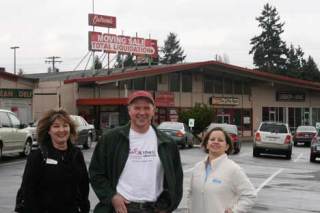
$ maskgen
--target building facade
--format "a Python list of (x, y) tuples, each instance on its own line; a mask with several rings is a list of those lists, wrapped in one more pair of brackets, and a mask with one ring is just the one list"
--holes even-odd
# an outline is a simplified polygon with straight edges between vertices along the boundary
[(39, 82), (38, 86), (34, 91), (33, 101), (35, 118), (39, 116), (44, 109), (55, 107), (63, 107), (73, 114), (80, 114), (89, 122), (94, 124), (99, 129), (109, 128), (127, 123), (128, 119), (126, 104), (128, 95), (135, 90), (147, 90), (151, 92), (156, 100), (157, 111), (153, 121), (157, 124), (169, 120), (177, 120), (179, 111), (189, 109), (197, 104), (207, 104), (214, 109), (215, 114), (211, 121), (215, 122), (237, 124), (241, 135), (250, 137), (257, 128), (261, 121), (275, 121), (286, 122), (293, 129), (302, 124), (309, 124), (313, 125), (320, 120), (320, 84), (313, 82), (282, 76), (213, 61), (193, 63), (157, 66), (143, 68), (139, 67), (123, 71), (119, 71), (109, 75), (104, 71), (86, 76), (74, 76), (68, 79), (57, 81), (48, 80)]
[(32, 109), (33, 107), (33, 90), (36, 84), (36, 80), (23, 77), (6, 72), (5, 72), (4, 68), (0, 68), (0, 109), (5, 109), (10, 110), (15, 113), (22, 123), (26, 124), (33, 121)]

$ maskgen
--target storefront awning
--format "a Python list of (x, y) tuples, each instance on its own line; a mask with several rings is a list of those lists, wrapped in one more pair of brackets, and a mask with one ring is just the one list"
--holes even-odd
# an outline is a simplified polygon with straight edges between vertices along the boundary
[(96, 105), (127, 105), (127, 98), (104, 98), (106, 99), (100, 98), (92, 98), (88, 99), (78, 99), (77, 101), (77, 105)]

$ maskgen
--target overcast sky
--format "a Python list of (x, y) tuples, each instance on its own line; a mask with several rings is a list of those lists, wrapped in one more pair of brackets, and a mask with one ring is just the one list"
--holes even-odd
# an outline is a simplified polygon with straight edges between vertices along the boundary
[[(187, 56), (186, 62), (213, 60), (216, 54), (227, 55), (231, 64), (246, 67), (253, 68), (252, 57), (248, 53), (251, 48), (250, 39), (254, 36), (260, 34), (261, 30), (255, 18), (260, 15), (264, 4), (269, 3), (277, 8), (282, 22), (285, 22), (284, 31), (281, 38), (289, 44), (300, 45), (305, 53), (305, 57), (312, 55), (319, 67), (320, 59), (320, 30), (318, 25), (320, 18), (320, 0), (302, 0), (224, 0), (220, 1), (212, 0), (163, 0), (159, 1), (141, 0), (94, 0), (95, 13), (103, 15), (117, 16), (117, 29), (111, 29), (110, 33), (135, 36), (137, 32), (139, 37), (158, 39), (158, 46), (162, 46), (169, 32), (176, 33)], [(20, 46), (17, 50), (17, 70), (21, 68), (26, 73), (46, 72), (50, 65), (45, 63), (46, 56), (60, 56), (63, 62), (56, 66), (63, 71), (73, 70), (88, 51), (88, 31), (93, 30), (88, 24), (88, 13), (93, 13), (92, 0), (0, 0), (0, 67), (5, 67), (7, 72), (13, 72), (13, 51), (10, 46)], [(107, 33), (107, 28), (96, 28), (96, 31)], [(84, 69), (86, 63), (82, 63), (78, 69)]]

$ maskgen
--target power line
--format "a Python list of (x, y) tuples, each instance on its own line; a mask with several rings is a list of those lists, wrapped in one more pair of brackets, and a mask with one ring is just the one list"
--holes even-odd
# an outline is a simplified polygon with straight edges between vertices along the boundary
[(62, 57), (54, 56), (50, 56), (52, 57), (47, 57), (48, 60), (45, 60), (45, 63), (51, 63), (52, 65), (52, 72), (55, 72), (56, 70), (55, 65), (56, 63), (60, 63), (63, 61), (59, 60), (56, 60), (61, 58)]

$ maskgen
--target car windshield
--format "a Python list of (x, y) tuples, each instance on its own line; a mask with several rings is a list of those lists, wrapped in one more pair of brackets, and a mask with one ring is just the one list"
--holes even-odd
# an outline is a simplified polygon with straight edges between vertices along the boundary
[(288, 133), (287, 128), (285, 125), (281, 124), (277, 124), (263, 123), (260, 128), (260, 131), (266, 132), (281, 133)]
[(76, 116), (71, 116), (72, 119), (78, 127), (79, 126), (81, 125), (81, 121), (80, 117)]
[(161, 123), (158, 127), (160, 129), (168, 129), (179, 130), (183, 128), (183, 124), (182, 123), (170, 122), (163, 122), (165, 123)]
[(297, 131), (304, 132), (302, 131), (312, 132), (316, 132), (316, 128), (312, 126), (299, 126), (297, 129)]

